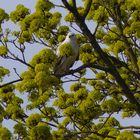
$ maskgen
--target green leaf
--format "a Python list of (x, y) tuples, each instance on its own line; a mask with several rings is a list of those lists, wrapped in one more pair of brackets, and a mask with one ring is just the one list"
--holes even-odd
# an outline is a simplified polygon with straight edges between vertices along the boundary
[(12, 136), (10, 131), (6, 128), (5, 127), (1, 127), (0, 130), (0, 139), (3, 140), (11, 140), (11, 136)]
[(8, 50), (6, 46), (0, 46), (0, 56), (6, 56), (8, 52)]
[(28, 7), (27, 9), (24, 5), (20, 4), (16, 6), (16, 10), (11, 12), (10, 14), (10, 18), (13, 22), (17, 22), (21, 21), (30, 13)]

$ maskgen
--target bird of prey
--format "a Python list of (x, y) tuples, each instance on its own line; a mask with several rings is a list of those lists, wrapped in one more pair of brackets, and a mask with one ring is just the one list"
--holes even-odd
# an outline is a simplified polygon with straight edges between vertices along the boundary
[[(54, 74), (57, 75), (61, 75), (65, 74), (69, 71), (70, 67), (72, 67), (74, 63), (77, 59), (79, 55), (79, 46), (77, 42), (76, 37), (74, 33), (68, 33), (65, 39), (58, 47), (56, 51), (56, 54), (58, 58), (58, 60), (54, 69)], [(71, 55), (67, 56), (68, 55), (63, 55), (63, 57), (60, 53), (60, 51), (61, 45), (65, 45), (63, 44), (67, 44), (71, 46), (72, 51)]]

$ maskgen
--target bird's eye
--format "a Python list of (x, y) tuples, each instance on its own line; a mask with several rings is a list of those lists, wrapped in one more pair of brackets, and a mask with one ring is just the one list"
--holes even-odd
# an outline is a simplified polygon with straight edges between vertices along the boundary
[(72, 34), (68, 37), (70, 38), (74, 36), (74, 34)]

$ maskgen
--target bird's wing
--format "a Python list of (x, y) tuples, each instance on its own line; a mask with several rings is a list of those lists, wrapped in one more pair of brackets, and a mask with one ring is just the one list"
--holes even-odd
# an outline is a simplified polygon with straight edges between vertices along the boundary
[(60, 56), (57, 58), (57, 62), (56, 65), (60, 65), (64, 63), (67, 58), (66, 56)]
[(75, 61), (78, 61), (79, 59), (79, 55), (80, 53), (78, 49), (78, 53)]
[(61, 44), (62, 46), (65, 42), (64, 40), (58, 47), (56, 51), (56, 55), (58, 56), (56, 65), (60, 65), (61, 64), (65, 61), (66, 57), (67, 56), (61, 56), (60, 53), (60, 49), (59, 51)]
[(63, 44), (62, 42), (60, 46), (59, 45), (56, 51), (57, 58), (57, 62), (54, 68), (54, 73), (59, 72), (57, 71), (61, 71), (61, 69), (63, 65), (63, 64), (66, 60), (67, 59), (66, 56), (61, 56), (60, 54), (59, 47)]

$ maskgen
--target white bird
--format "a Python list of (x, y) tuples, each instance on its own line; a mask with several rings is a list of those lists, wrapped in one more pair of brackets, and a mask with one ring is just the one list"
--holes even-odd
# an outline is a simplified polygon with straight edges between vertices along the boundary
[[(74, 63), (77, 59), (79, 55), (79, 46), (77, 42), (76, 37), (74, 33), (68, 33), (65, 39), (58, 47), (56, 51), (56, 54), (58, 58), (58, 60), (54, 69), (54, 74), (57, 75), (62, 75), (68, 72), (70, 68), (71, 67), (72, 67)], [(64, 44), (69, 44), (72, 48), (72, 54), (70, 55), (69, 56), (60, 54), (60, 49), (61, 45), (63, 45)]]

